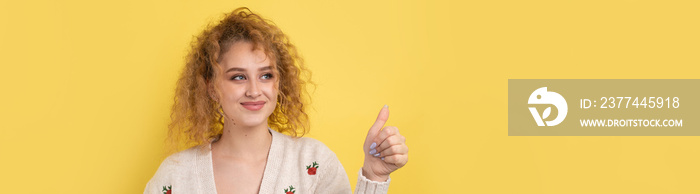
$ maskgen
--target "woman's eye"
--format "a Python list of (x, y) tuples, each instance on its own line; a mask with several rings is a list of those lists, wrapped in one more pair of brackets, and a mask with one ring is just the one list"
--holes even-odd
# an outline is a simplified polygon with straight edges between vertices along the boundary
[(270, 79), (274, 76), (270, 73), (265, 73), (267, 74), (262, 75), (262, 79)]
[(243, 80), (246, 78), (242, 75), (235, 75), (231, 77), (231, 80)]

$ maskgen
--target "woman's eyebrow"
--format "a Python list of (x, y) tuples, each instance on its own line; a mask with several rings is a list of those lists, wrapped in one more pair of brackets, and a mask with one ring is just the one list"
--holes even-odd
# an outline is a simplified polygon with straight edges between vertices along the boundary
[[(238, 71), (245, 72), (245, 70), (246, 69), (242, 68), (232, 67), (234, 68), (230, 68), (224, 72), (227, 73), (233, 71)], [(272, 66), (264, 66), (266, 67), (262, 67), (257, 70), (261, 71), (270, 70), (272, 69)]]
[(231, 68), (230, 68), (224, 72), (227, 73), (233, 71), (239, 71), (243, 72), (246, 70), (242, 68), (238, 68), (235, 67)]
[(259, 68), (259, 71), (271, 70), (272, 68), (272, 66), (265, 66), (267, 67), (263, 67)]

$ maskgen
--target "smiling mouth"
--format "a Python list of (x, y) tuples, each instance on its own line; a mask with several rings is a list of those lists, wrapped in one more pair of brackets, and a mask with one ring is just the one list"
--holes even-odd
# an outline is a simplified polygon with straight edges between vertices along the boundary
[(254, 102), (246, 102), (240, 103), (243, 107), (249, 110), (254, 111), (260, 110), (264, 105), (266, 103), (263, 101), (258, 101)]

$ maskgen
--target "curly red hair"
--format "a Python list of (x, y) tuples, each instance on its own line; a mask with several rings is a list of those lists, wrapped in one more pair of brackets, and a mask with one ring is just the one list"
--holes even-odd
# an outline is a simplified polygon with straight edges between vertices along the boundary
[(208, 25), (206, 29), (192, 41), (190, 51), (187, 56), (185, 66), (177, 82), (174, 101), (171, 112), (171, 122), (168, 127), (169, 153), (196, 146), (205, 145), (214, 138), (222, 134), (224, 119), (219, 110), (220, 105), (211, 97), (208, 89), (210, 84), (219, 77), (217, 72), (222, 68), (218, 62), (221, 55), (233, 44), (240, 41), (247, 41), (263, 49), (274, 65), (274, 71), (279, 74), (279, 94), (275, 109), (268, 119), (268, 125), (277, 131), (299, 137), (307, 133), (309, 126), (308, 116), (304, 109), (309, 97), (305, 87), (307, 83), (311, 83), (310, 74), (296, 48), (289, 40), (287, 36), (272, 22), (252, 12), (247, 7), (241, 7), (225, 15), (223, 19), (215, 25)]

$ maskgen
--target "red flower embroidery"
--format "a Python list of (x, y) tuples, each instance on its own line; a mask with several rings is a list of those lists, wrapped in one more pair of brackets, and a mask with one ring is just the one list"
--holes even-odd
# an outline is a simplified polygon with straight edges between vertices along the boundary
[(295, 189), (291, 184), (288, 189), (284, 189), (285, 194), (293, 194), (295, 193)]
[(315, 175), (316, 173), (317, 168), (319, 168), (319, 165), (314, 161), (312, 165), (310, 165), (306, 166), (307, 172), (310, 175)]
[(171, 185), (169, 186), (163, 186), (163, 194), (172, 194), (172, 187)]

